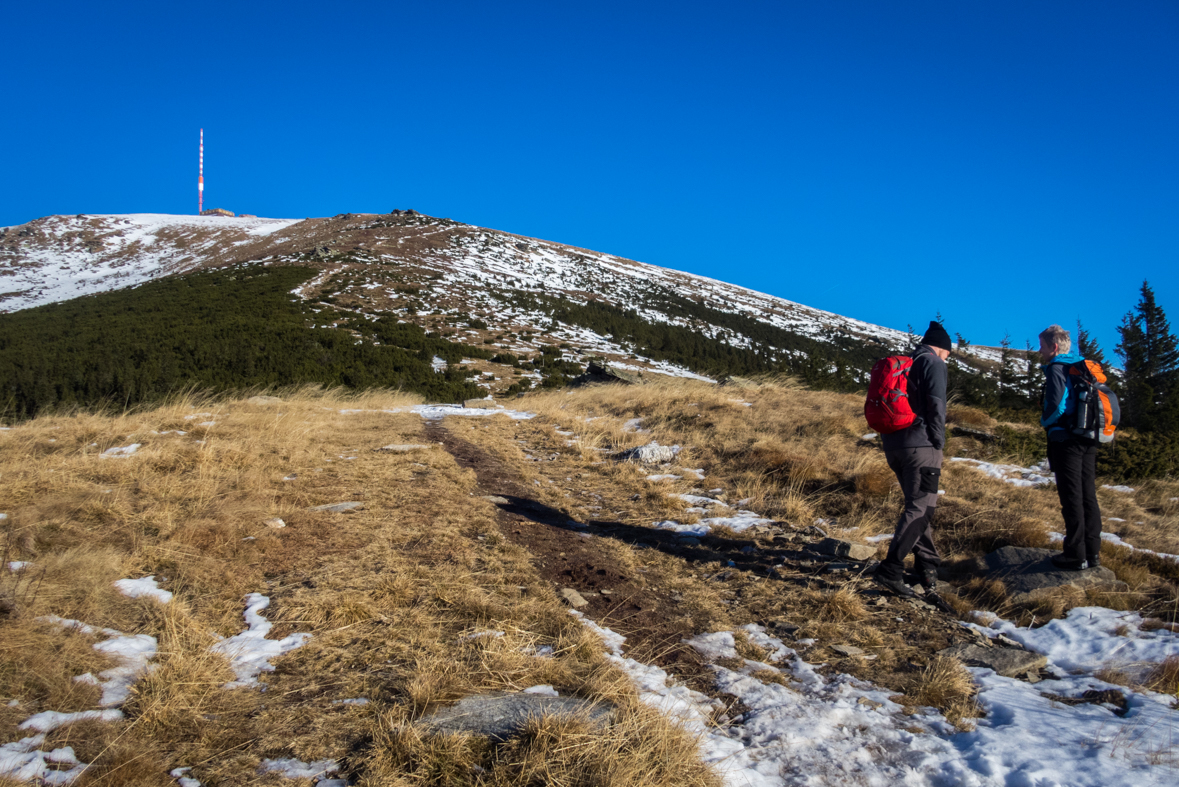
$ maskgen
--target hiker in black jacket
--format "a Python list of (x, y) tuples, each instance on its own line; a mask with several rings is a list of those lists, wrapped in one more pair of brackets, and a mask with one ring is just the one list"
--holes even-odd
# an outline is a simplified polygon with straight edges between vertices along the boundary
[(902, 580), (905, 557), (913, 551), (917, 576), (927, 591), (935, 590), (940, 559), (932, 538), (932, 523), (938, 500), (938, 491), (945, 439), (947, 371), (945, 360), (949, 357), (952, 347), (949, 335), (940, 323), (932, 321), (919, 346), (911, 354), (913, 361), (908, 377), (908, 402), (916, 417), (912, 425), (894, 433), (882, 435), (882, 442), (888, 464), (895, 474), (903, 492), (905, 506), (896, 527), (887, 556), (877, 569), (874, 580), (883, 587), (901, 597), (913, 597), (916, 593)]
[(1051, 558), (1053, 565), (1060, 570), (1076, 570), (1099, 567), (1102, 525), (1100, 507), (1096, 494), (1097, 441), (1076, 436), (1070, 428), (1077, 402), (1069, 383), (1069, 366), (1085, 361), (1079, 354), (1071, 353), (1071, 335), (1059, 325), (1051, 325), (1040, 334), (1040, 352), (1045, 378), (1043, 393), (1041, 424), (1047, 432), (1047, 455), (1055, 480), (1065, 526), (1065, 536), (1062, 553)]

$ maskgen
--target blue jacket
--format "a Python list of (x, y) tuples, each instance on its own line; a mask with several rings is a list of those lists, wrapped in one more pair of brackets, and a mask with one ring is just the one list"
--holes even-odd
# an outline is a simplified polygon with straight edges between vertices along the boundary
[(1072, 417), (1076, 404), (1068, 378), (1068, 365), (1085, 360), (1078, 354), (1071, 352), (1057, 355), (1041, 367), (1045, 375), (1043, 396), (1041, 424), (1047, 431), (1047, 437), (1050, 442), (1058, 442), (1072, 439)]

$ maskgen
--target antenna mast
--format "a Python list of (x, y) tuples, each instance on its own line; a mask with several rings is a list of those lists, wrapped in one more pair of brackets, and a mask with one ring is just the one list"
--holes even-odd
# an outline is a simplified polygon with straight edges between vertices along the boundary
[(203, 214), (203, 192), (204, 188), (203, 173), (203, 127), (200, 131), (199, 158), (198, 196), (198, 215)]

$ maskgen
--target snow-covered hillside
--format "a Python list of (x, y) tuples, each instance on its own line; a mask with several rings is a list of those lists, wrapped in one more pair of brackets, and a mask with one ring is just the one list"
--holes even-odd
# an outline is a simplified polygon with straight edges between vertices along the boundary
[[(648, 322), (686, 327), (736, 348), (755, 348), (758, 340), (707, 315), (737, 315), (820, 343), (864, 344), (891, 349), (901, 349), (910, 338), (904, 333), (712, 279), (597, 252), (416, 214), (353, 214), (306, 220), (136, 214), (121, 216), (52, 216), (0, 231), (0, 311), (12, 311), (139, 284), (152, 279), (209, 267), (261, 260), (273, 265), (291, 262), (319, 267), (324, 273), (299, 295), (313, 300), (326, 288), (364, 314), (401, 312), (408, 321), (423, 322), (417, 314), (469, 315), (483, 322), (491, 333), (535, 334), (537, 340), (567, 343), (583, 352), (607, 355), (617, 362), (635, 361), (643, 369), (655, 365), (583, 326), (561, 324), (540, 313), (519, 307), (512, 296), (521, 293), (568, 298), (572, 304), (598, 300), (635, 313)], [(668, 309), (667, 302), (698, 304), (705, 318)], [(998, 361), (995, 350), (971, 347), (972, 355), (987, 361)], [(801, 352), (770, 349), (775, 358)], [(486, 338), (477, 330), (468, 330), (468, 340)], [(523, 352), (536, 347), (530, 340), (515, 348)]]

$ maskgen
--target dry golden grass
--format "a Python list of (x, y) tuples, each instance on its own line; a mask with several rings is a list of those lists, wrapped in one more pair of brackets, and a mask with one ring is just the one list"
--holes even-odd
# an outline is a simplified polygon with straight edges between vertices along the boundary
[[(5, 741), (23, 737), (16, 725), (36, 711), (94, 709), (99, 691), (72, 678), (112, 666), (95, 650), (93, 637), (36, 622), (50, 614), (157, 638), (160, 652), (124, 707), (127, 722), (74, 724), (51, 733), (46, 746), (72, 745), (88, 768), (85, 784), (169, 784), (168, 769), (187, 765), (205, 783), (251, 782), (262, 757), (337, 758), (360, 783), (442, 784), (471, 781), (474, 771), (397, 770), (379, 751), (394, 718), (402, 728), (440, 703), (471, 693), (551, 683), (563, 693), (616, 702), (630, 711), (607, 735), (588, 736), (577, 725), (541, 724), (524, 742), (457, 763), (483, 767), (505, 785), (516, 774), (551, 774), (552, 783), (715, 785), (682, 731), (636, 706), (633, 686), (605, 660), (600, 640), (568, 614), (534, 572), (528, 553), (499, 536), (492, 504), (472, 496), (474, 476), (438, 447), (405, 455), (375, 452), (383, 444), (424, 442), (420, 417), (397, 410), (415, 402), (404, 396), (378, 392), (357, 396), (308, 389), (286, 393), (279, 404), (257, 405), (240, 399), (181, 397), (161, 407), (107, 417), (82, 413), (38, 419), (0, 434), (0, 499), (5, 500), (5, 559), (33, 562), (22, 574), (0, 573), (11, 608), (0, 618), (0, 731)], [(275, 661), (276, 671), (263, 678), (269, 690), (222, 688), (233, 676), (225, 660), (208, 652), (211, 643), (242, 630), (243, 596), (253, 591), (269, 596), (274, 640), (296, 631), (313, 634), (308, 644)], [(111, 585), (115, 579), (155, 574), (176, 597), (169, 605), (123, 597)], [(446, 741), (416, 738), (400, 752), (414, 762), (429, 760)], [(309, 506), (358, 499), (366, 508), (350, 514), (308, 511)], [(101, 458), (102, 450), (135, 443), (143, 446), (127, 458)], [(357, 696), (371, 701), (366, 707), (335, 703)], [(551, 659), (531, 655), (541, 645), (553, 647)], [(277, 517), (287, 526), (274, 530), (264, 523)]]
[(960, 729), (966, 731), (973, 729), (973, 724), (968, 720), (982, 715), (975, 701), (977, 690), (969, 672), (958, 659), (937, 656), (913, 681), (905, 693), (915, 704), (932, 706), (941, 709), (948, 720)]

